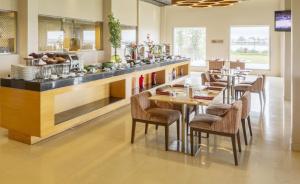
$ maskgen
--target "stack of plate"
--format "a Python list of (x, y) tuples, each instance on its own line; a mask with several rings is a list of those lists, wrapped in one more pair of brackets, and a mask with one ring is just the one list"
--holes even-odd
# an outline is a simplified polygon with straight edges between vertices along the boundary
[(22, 79), (28, 81), (30, 81), (36, 78), (35, 77), (34, 67), (30, 66), (20, 65), (12, 65), (11, 68), (11, 77), (14, 79)]

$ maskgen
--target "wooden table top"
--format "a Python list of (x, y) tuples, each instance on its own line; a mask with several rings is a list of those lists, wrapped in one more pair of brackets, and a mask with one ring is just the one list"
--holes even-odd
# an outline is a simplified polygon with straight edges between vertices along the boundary
[(197, 99), (189, 97), (189, 94), (187, 94), (186, 88), (178, 87), (167, 87), (162, 90), (165, 92), (171, 92), (171, 94), (175, 94), (174, 96), (170, 95), (154, 95), (148, 99), (152, 100), (150, 101), (156, 101), (172, 103), (177, 104), (197, 105), (202, 105), (207, 106), (211, 104), (220, 93), (222, 93), (225, 88), (220, 89), (222, 90), (218, 90), (198, 89), (194, 88), (193, 90), (195, 90), (194, 94), (198, 96), (208, 97), (212, 97), (212, 100), (204, 99)]

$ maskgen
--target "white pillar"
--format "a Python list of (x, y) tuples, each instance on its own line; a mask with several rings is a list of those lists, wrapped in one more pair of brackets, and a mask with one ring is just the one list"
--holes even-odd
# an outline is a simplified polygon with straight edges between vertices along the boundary
[[(292, 78), (291, 69), (292, 62), (291, 59), (291, 33), (287, 32), (286, 33), (282, 33), (281, 38), (282, 43), (281, 44), (281, 52), (282, 72), (282, 76), (284, 79), (284, 99), (288, 101), (292, 100), (291, 99), (291, 76)], [(291, 9), (291, 0), (282, 0), (282, 6), (281, 4), (282, 9), (286, 9), (287, 10)]]
[(29, 54), (33, 52), (38, 52), (38, 4), (39, 0), (19, 0), (18, 3), (18, 40), (19, 38), (18, 46), (18, 50), (20, 54), (21, 58), (25, 57)]
[(293, 126), (292, 137), (292, 149), (295, 151), (300, 151), (300, 94), (300, 49), (300, 34), (299, 36), (300, 30), (300, 1), (298, 0), (292, 0), (292, 17), (293, 21), (292, 32), (292, 122)]

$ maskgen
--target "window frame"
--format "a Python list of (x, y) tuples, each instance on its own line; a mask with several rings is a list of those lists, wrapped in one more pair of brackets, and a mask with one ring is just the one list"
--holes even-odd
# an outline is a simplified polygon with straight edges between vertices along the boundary
[[(271, 59), (272, 57), (272, 33), (271, 26), (269, 25), (231, 25), (229, 31), (229, 40), (228, 45), (229, 43), (229, 52), (228, 50), (229, 55), (229, 59), (230, 61), (232, 60), (231, 53), (231, 47), (232, 47), (231, 43), (232, 39), (231, 41), (232, 36), (231, 32), (232, 28), (241, 27), (241, 28), (250, 27), (266, 27), (270, 30), (268, 31), (269, 37), (269, 51), (268, 62), (269, 66), (268, 69), (255, 69), (247, 68), (246, 66), (246, 70), (247, 69), (258, 71), (271, 71), (272, 65)], [(246, 65), (247, 67), (247, 64)]]
[(4, 10), (0, 9), (0, 12), (3, 13), (13, 13), (14, 15), (14, 20), (15, 18), (14, 22), (16, 31), (15, 34), (15, 41), (14, 45), (15, 43), (14, 47), (15, 46), (14, 52), (0, 53), (0, 56), (11, 55), (18, 55), (19, 53), (18, 44), (19, 46), (18, 33), (18, 12), (15, 10)]
[(175, 53), (175, 30), (178, 28), (197, 28), (204, 29), (205, 31), (205, 55), (203, 64), (205, 65), (195, 66), (191, 64), (191, 68), (192, 67), (200, 68), (207, 67), (207, 49), (208, 51), (207, 46), (208, 46), (207, 39), (208, 41), (207, 32), (207, 27), (205, 26), (175, 26), (177, 27), (173, 27), (172, 36), (173, 41), (172, 46), (172, 51), (174, 55)]
[[(104, 38), (103, 34), (104, 30), (103, 26), (104, 22), (103, 21), (99, 21), (80, 19), (76, 18), (64, 17), (54, 16), (42, 14), (39, 14), (38, 17), (38, 23), (43, 22), (44, 23), (48, 21), (50, 22), (53, 21), (60, 21), (63, 19), (66, 21), (65, 24), (70, 24), (70, 21), (72, 24), (73, 20), (75, 22), (75, 26), (81, 26), (85, 24), (87, 24), (92, 27), (95, 27), (95, 29), (91, 29), (93, 32), (94, 30), (96, 34), (94, 35), (98, 34), (97, 29), (98, 27), (99, 29), (99, 39), (96, 35), (95, 38), (95, 48), (93, 49), (86, 49), (82, 48), (83, 44), (83, 31), (88, 31), (90, 30), (82, 29), (81, 36), (79, 39), (80, 41), (80, 49), (77, 51), (74, 52), (96, 52), (103, 51), (104, 49)], [(40, 49), (40, 42), (38, 52), (61, 52), (61, 50), (56, 50), (52, 51), (50, 50), (46, 50)], [(47, 30), (50, 31), (60, 31), (58, 30)], [(67, 49), (64, 46), (63, 50)], [(68, 36), (71, 38), (71, 37), (69, 34)], [(71, 32), (73, 31), (70, 28)], [(40, 36), (39, 34), (39, 38), (40, 40)], [(63, 36), (66, 37), (66, 35)]]

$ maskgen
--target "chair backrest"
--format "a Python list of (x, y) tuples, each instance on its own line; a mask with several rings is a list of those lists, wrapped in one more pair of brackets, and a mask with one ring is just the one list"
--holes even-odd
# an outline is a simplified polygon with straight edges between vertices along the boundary
[(258, 76), (254, 83), (252, 85), (251, 92), (257, 92), (255, 93), (261, 92), (264, 88), (264, 84), (263, 80), (264, 80), (262, 76)]
[(247, 93), (246, 91), (242, 97), (241, 96), (242, 106), (242, 115), (241, 119), (245, 119), (249, 116), (251, 109), (251, 94), (248, 90)]
[(218, 125), (215, 125), (219, 127), (215, 127), (217, 131), (230, 134), (236, 134), (239, 129), (240, 125), (241, 118), (242, 112), (242, 101), (236, 101), (232, 106), (231, 108), (223, 118), (222, 123)]
[(231, 116), (233, 126), (231, 130), (232, 132), (230, 133), (237, 133), (237, 132), (239, 129), (241, 120), (242, 112), (242, 101), (237, 101), (233, 104)]
[(221, 70), (223, 67), (225, 63), (224, 61), (209, 61), (209, 70)]
[(237, 69), (238, 67), (242, 70), (245, 70), (245, 64), (246, 63), (237, 61), (235, 62), (230, 62), (230, 69)]
[(151, 105), (151, 101), (148, 99), (153, 95), (149, 92), (147, 91), (139, 94), (135, 95), (131, 97), (131, 110), (132, 118), (137, 119), (144, 119), (145, 115), (146, 117), (146, 112), (145, 110), (149, 108)]
[(206, 72), (201, 74), (202, 85), (205, 85), (206, 82), (210, 82), (210, 80), (209, 73)]

